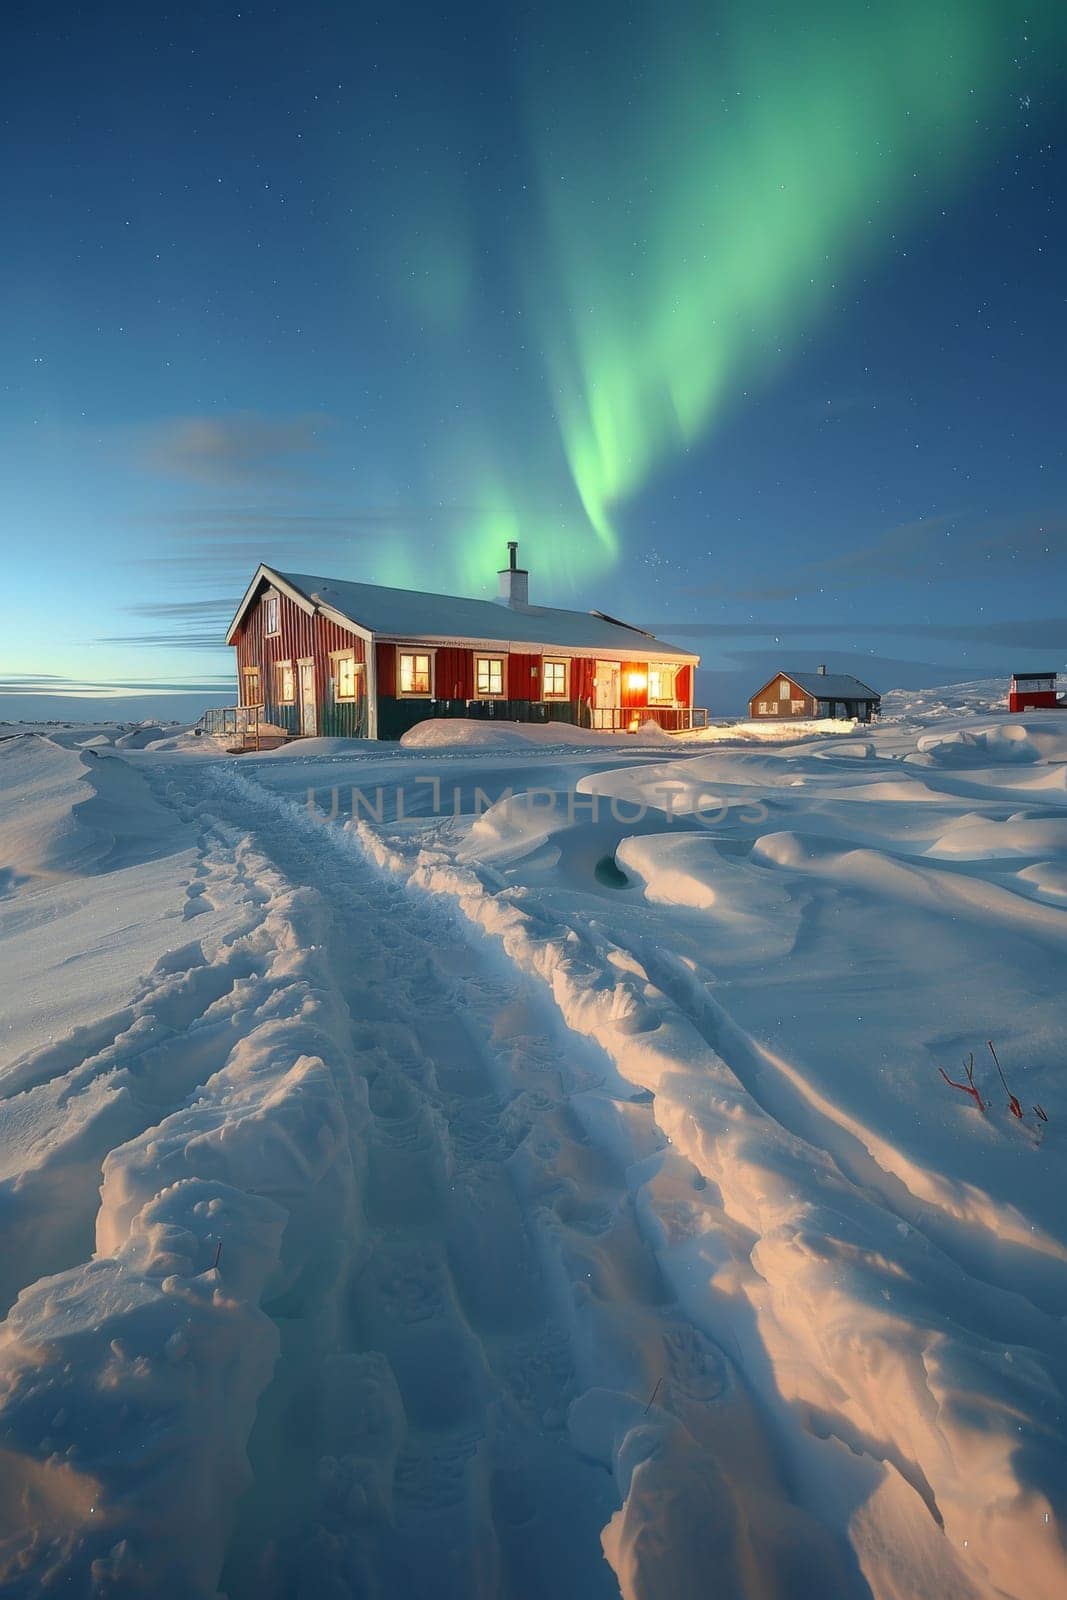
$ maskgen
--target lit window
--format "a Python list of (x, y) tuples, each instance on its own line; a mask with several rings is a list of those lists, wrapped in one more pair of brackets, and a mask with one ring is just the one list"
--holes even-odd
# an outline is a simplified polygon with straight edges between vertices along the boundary
[(283, 704), (292, 703), (295, 699), (294, 673), (292, 661), (284, 661), (276, 664), (277, 694), (278, 701)]
[(760, 701), (758, 704), (758, 710), (759, 714), (767, 714), (767, 701)]
[(501, 657), (484, 657), (478, 656), (475, 663), (476, 697), (501, 697), (503, 693), (503, 677), (504, 663)]
[(279, 631), (279, 600), (277, 595), (268, 595), (264, 602), (264, 626), (266, 635), (276, 635)]
[(791, 709), (793, 714), (799, 714), (804, 712), (806, 708), (804, 700), (798, 700), (791, 701)]
[(401, 652), (399, 659), (399, 686), (401, 695), (427, 696), (431, 694), (430, 654)]
[(791, 698), (791, 686), (788, 680), (784, 678), (780, 680), (779, 691), (779, 698), (783, 700), (787, 700)]
[(246, 667), (243, 671), (242, 677), (243, 689), (243, 704), (247, 706), (257, 706), (261, 703), (260, 680), (260, 672), (258, 667)]
[(543, 664), (543, 698), (567, 698), (567, 689), (568, 664), (565, 659), (546, 659)]
[(340, 700), (350, 700), (357, 698), (358, 688), (358, 667), (352, 650), (334, 657), (335, 665), (336, 698)]
[(673, 702), (675, 695), (675, 667), (650, 666), (648, 680), (649, 700), (652, 704)]

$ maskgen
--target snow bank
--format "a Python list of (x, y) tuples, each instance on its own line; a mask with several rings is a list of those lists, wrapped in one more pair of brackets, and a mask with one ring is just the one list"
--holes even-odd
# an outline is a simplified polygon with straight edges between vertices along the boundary
[[(191, 945), (162, 961), (140, 1006), (114, 1020), (112, 1042), (94, 1057), (72, 1040), (26, 1058), (5, 1081), (13, 1132), (38, 1121), (37, 1155), (19, 1162), (14, 1189), (0, 1195), (9, 1225), (25, 1212), (26, 1250), (6, 1267), (30, 1277), (0, 1330), (0, 1442), (5, 1490), (0, 1496), (0, 1589), (29, 1596), (53, 1585), (75, 1593), (126, 1592), (182, 1597), (214, 1595), (240, 1489), (248, 1480), (246, 1442), (278, 1351), (277, 1330), (259, 1302), (288, 1292), (350, 1216), (353, 1161), (367, 1096), (350, 1082), (350, 1022), (325, 967), (323, 914), (315, 897), (287, 885), (239, 834), (217, 828), (198, 893), (207, 897), (247, 883), (246, 926), (206, 951)], [(77, 1263), (33, 1282), (33, 1260), (66, 1252)], [(95, 1219), (97, 1255), (86, 1265), (80, 1240)], [(67, 1127), (61, 1103), (76, 1105), (86, 1102)], [(33, 1184), (33, 1160), (48, 1183)], [(56, 1200), (67, 1183), (67, 1209)]]
[(65, 749), (43, 735), (28, 734), (0, 742), (0, 893), (4, 882), (30, 876), (88, 875), (114, 866), (149, 859), (173, 847), (178, 828), (173, 813), (159, 806), (141, 778), (121, 761), (92, 747), (81, 752)]
[(702, 729), (695, 729), (672, 737), (687, 745), (700, 745), (724, 743), (783, 744), (810, 739), (817, 736), (845, 736), (854, 734), (858, 723), (852, 719), (830, 719), (750, 720), (740, 719), (735, 721), (715, 722)]
[(633, 736), (623, 730), (609, 731), (591, 730), (560, 722), (524, 723), (493, 719), (434, 718), (417, 724), (402, 736), (400, 743), (403, 748), (430, 749), (445, 748), (500, 749), (524, 748), (532, 745), (554, 747), (671, 744), (675, 736), (665, 733), (654, 722), (646, 722)]
[(968, 727), (923, 735), (917, 741), (918, 756), (911, 758), (917, 762), (923, 756), (928, 764), (945, 767), (972, 768), (985, 764), (1023, 764), (1067, 762), (1067, 715), (1061, 721), (1051, 713), (1047, 726), (1031, 720), (1008, 721), (985, 727)]

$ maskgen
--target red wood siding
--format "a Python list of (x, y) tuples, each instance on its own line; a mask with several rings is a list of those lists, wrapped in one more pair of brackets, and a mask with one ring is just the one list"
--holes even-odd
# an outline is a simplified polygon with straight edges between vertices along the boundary
[[(622, 707), (628, 709), (648, 707), (648, 662), (626, 661), (621, 664), (620, 698)], [(639, 675), (642, 680), (640, 687), (631, 684), (631, 677)]]
[(251, 606), (242, 622), (237, 638), (238, 669), (255, 665), (260, 667), (265, 691), (269, 688), (273, 692), (273, 669), (275, 663), (313, 655), (312, 618), (285, 594), (279, 594), (279, 634), (268, 637), (264, 632), (265, 610), (261, 598)]
[(596, 661), (592, 658), (576, 657), (571, 660), (570, 694), (572, 703), (583, 708), (588, 707), (593, 702)]
[(683, 706), (691, 707), (693, 703), (693, 668), (688, 665), (684, 665), (677, 670), (675, 678), (675, 697)]
[(511, 653), (508, 658), (507, 697), (511, 700), (531, 701), (541, 699), (541, 659), (539, 655)]
[(377, 693), (381, 697), (394, 697), (396, 693), (396, 682), (397, 674), (395, 645), (379, 643), (375, 646), (376, 656)]
[(434, 687), (436, 697), (453, 700), (469, 700), (474, 696), (473, 677), (473, 651), (460, 648), (440, 648), (436, 653)]
[(279, 632), (274, 635), (266, 635), (264, 598), (270, 591), (265, 584), (263, 592), (250, 607), (241, 624), (236, 639), (239, 681), (245, 667), (256, 666), (260, 672), (260, 696), (265, 708), (265, 719), (294, 733), (299, 731), (300, 719), (298, 702), (279, 702), (277, 664), (288, 660), (294, 666), (294, 697), (300, 694), (296, 662), (310, 658), (314, 663), (318, 731), (342, 732), (357, 731), (357, 724), (365, 718), (365, 702), (334, 701), (329, 652), (352, 648), (357, 661), (365, 661), (364, 640), (331, 620), (308, 614), (283, 592), (278, 594)]

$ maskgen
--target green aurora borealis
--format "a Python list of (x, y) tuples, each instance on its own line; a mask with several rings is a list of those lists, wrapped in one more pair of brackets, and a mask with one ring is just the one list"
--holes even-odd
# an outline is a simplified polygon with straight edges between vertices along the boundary
[[(788, 360), (864, 268), (951, 192), (995, 143), (992, 111), (1017, 92), (1013, 51), (1033, 50), (1036, 8), (977, 0), (900, 0), (881, 6), (757, 2), (721, 8), (678, 4), (609, 13), (592, 6), (556, 19), (539, 12), (519, 54), (518, 135), (532, 168), (532, 205), (509, 236), (541, 418), (520, 458), (502, 445), (500, 426), (487, 418), (478, 447), (456, 457), (483, 510), (465, 523), (458, 563), (468, 582), (484, 582), (509, 537), (522, 537), (531, 558), (576, 582), (619, 557), (626, 505)], [(474, 309), (463, 301), (468, 242), (446, 225), (433, 231), (435, 260), (422, 284), (420, 311), (460, 320)], [(1045, 28), (1063, 26), (1047, 6)]]

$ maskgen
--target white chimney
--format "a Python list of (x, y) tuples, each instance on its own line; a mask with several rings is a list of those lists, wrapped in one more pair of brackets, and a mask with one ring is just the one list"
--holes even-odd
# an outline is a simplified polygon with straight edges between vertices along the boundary
[(827, 669), (825, 664), (819, 664), (817, 667), (817, 674), (824, 676), (826, 675)]
[(528, 571), (517, 566), (517, 541), (508, 541), (508, 551), (509, 563), (507, 567), (499, 571), (499, 600), (510, 606), (528, 606)]

